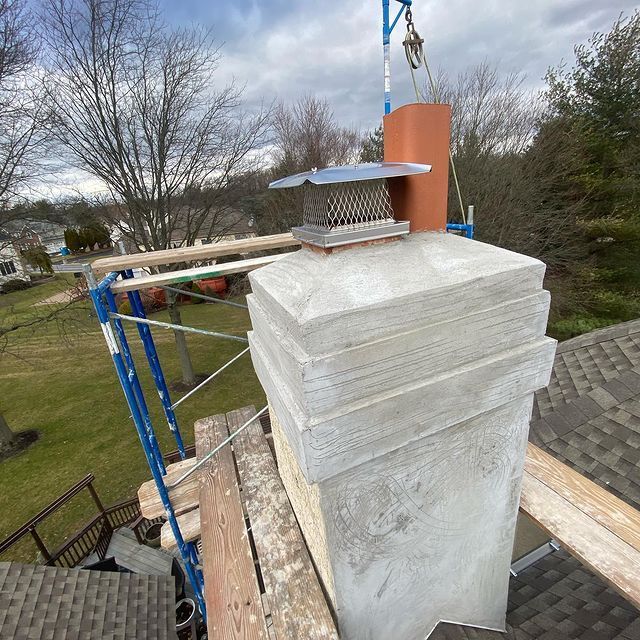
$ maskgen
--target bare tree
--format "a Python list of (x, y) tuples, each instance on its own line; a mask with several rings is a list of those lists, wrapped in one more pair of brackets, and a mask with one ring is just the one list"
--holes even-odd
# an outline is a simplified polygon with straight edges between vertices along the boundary
[(518, 154), (527, 149), (533, 139), (540, 110), (540, 101), (538, 95), (523, 88), (524, 77), (519, 74), (500, 75), (497, 68), (485, 62), (459, 74), (452, 83), (442, 72), (438, 77), (440, 101), (452, 104), (451, 144), (455, 156), (479, 159), (494, 154)]
[(281, 103), (275, 111), (273, 120), (275, 153), (274, 158), (277, 169), (281, 171), (301, 171), (354, 161), (358, 158), (360, 139), (358, 131), (338, 125), (327, 101), (308, 94), (289, 107)]
[[(275, 109), (273, 119), (273, 166), (268, 176), (270, 180), (299, 172), (358, 161), (362, 142), (360, 133), (355, 129), (339, 126), (327, 100), (308, 95), (290, 105), (281, 104)], [(261, 229), (267, 232), (285, 231), (296, 224), (300, 224), (301, 213), (297, 196), (288, 189), (276, 193), (270, 192), (265, 200), (262, 214), (260, 218)]]
[[(123, 235), (145, 250), (163, 249), (179, 244), (191, 244), (196, 236), (212, 239), (225, 232), (223, 225), (229, 205), (227, 195), (238, 178), (255, 160), (253, 152), (262, 144), (269, 114), (264, 110), (252, 117), (241, 114), (241, 91), (233, 85), (214, 89), (214, 75), (220, 61), (220, 51), (211, 44), (209, 33), (198, 29), (169, 29), (153, 3), (145, 0), (49, 0), (44, 18), (44, 37), (49, 49), (50, 81), (47, 88), (48, 103), (54, 118), (53, 134), (68, 152), (72, 164), (98, 178), (107, 188), (117, 214), (110, 219)], [(183, 333), (175, 332), (184, 383), (193, 384), (195, 378)], [(180, 324), (180, 311), (172, 298), (168, 305), (172, 321)]]
[(22, 211), (14, 204), (23, 197), (22, 191), (39, 170), (43, 140), (43, 112), (42, 105), (35, 83), (37, 50), (37, 39), (32, 27), (32, 19), (23, 0), (0, 0), (0, 227), (19, 216)]
[[(464, 204), (475, 204), (477, 235), (481, 240), (541, 258), (552, 267), (560, 267), (575, 259), (582, 252), (576, 231), (576, 221), (582, 209), (583, 201), (571, 193), (570, 176), (581, 153), (577, 143), (566, 132), (546, 121), (540, 95), (523, 88), (523, 76), (516, 74), (501, 76), (495, 67), (482, 63), (460, 74), (453, 81), (440, 71), (435, 82), (439, 100), (452, 105), (451, 144)], [(460, 213), (457, 195), (450, 179), (449, 213), (452, 218), (459, 219)], [(424, 92), (426, 100), (434, 100), (433, 92), (426, 88)]]
[[(31, 80), (36, 61), (37, 43), (30, 25), (30, 17), (22, 0), (0, 0), (0, 229), (19, 215), (19, 209), (12, 205), (22, 195), (21, 191), (37, 171), (39, 157), (38, 152), (43, 139), (41, 135), (42, 115), (41, 106)], [(13, 440), (13, 433), (0, 413), (0, 444)], [(7, 248), (0, 232), (0, 249)], [(0, 332), (0, 353), (2, 350), (2, 336)]]

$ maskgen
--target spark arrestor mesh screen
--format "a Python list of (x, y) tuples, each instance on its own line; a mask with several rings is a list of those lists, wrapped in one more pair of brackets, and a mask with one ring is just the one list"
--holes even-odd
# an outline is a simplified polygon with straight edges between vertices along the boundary
[(308, 182), (303, 186), (303, 219), (305, 228), (323, 231), (359, 230), (394, 223), (393, 214), (386, 179), (315, 185)]

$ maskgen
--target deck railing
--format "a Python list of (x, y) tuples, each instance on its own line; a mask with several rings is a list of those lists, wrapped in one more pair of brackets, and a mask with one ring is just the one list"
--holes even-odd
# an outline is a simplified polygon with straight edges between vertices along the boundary
[(45, 564), (70, 568), (75, 567), (87, 557), (95, 552), (99, 560), (103, 559), (107, 550), (113, 530), (102, 514), (98, 514), (93, 518), (78, 532), (51, 555)]
[(84, 489), (87, 488), (98, 509), (102, 513), (104, 508), (92, 484), (95, 478), (93, 474), (88, 474), (64, 493), (59, 496), (37, 514), (2, 541), (0, 543), (0, 555), (14, 545), (24, 537), (30, 535), (47, 563), (53, 557), (37, 531), (37, 526), (67, 503)]
[[(53, 501), (27, 522), (0, 542), (0, 555), (12, 547), (25, 537), (30, 535), (41, 554), (45, 564), (66, 567), (75, 567), (94, 552), (98, 560), (105, 557), (113, 531), (120, 527), (133, 524), (137, 538), (141, 541), (147, 528), (154, 522), (141, 517), (140, 508), (137, 498), (126, 500), (109, 507), (104, 507), (93, 486), (94, 474), (89, 474)], [(37, 527), (85, 488), (88, 490), (99, 512), (68, 540), (55, 550), (51, 552), (37, 531)]]

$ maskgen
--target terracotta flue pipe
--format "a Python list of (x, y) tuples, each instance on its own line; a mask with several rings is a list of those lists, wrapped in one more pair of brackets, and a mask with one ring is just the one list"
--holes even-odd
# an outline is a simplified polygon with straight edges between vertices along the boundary
[(409, 221), (411, 232), (445, 230), (447, 217), (451, 107), (445, 104), (414, 104), (404, 105), (383, 118), (384, 134), (384, 161), (423, 163), (433, 165), (430, 173), (397, 178), (389, 181), (390, 195), (395, 219)]

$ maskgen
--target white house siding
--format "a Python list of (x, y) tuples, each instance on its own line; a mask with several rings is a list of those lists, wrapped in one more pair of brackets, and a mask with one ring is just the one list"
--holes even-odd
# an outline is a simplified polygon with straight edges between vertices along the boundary
[(0, 247), (0, 289), (3, 283), (12, 280), (18, 279), (26, 281), (30, 280), (23, 262), (20, 256), (16, 251), (12, 245)]

